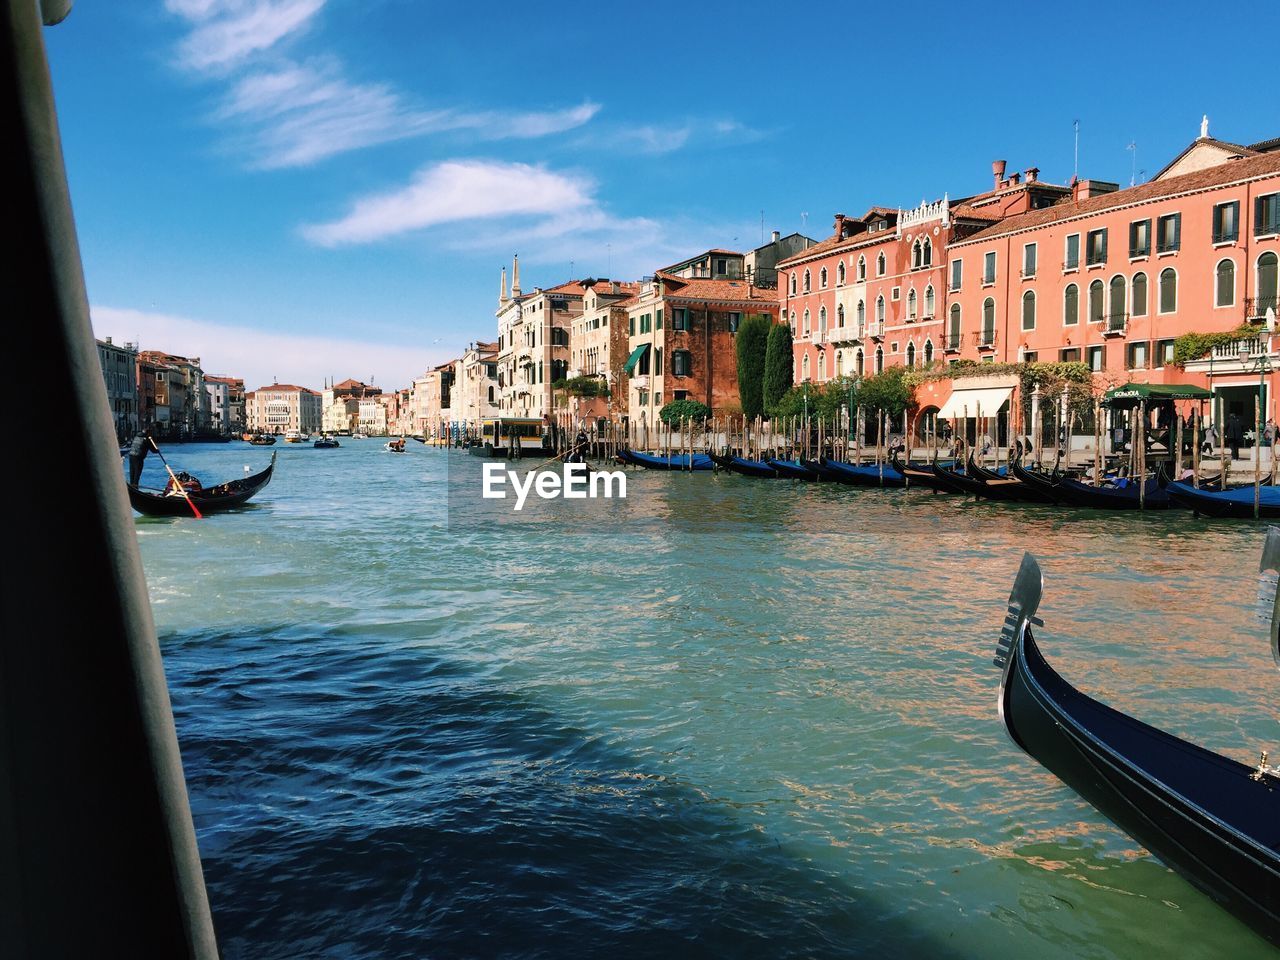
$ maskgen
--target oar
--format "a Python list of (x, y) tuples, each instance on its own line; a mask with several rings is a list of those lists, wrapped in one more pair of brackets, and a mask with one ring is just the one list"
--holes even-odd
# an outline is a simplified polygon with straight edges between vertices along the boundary
[(159, 455), (175, 486), (182, 494), (191, 508), (196, 519), (203, 519), (202, 515), (196, 506), (189, 493), (179, 480), (172, 470), (166, 459), (153, 440), (151, 442), (153, 450)]

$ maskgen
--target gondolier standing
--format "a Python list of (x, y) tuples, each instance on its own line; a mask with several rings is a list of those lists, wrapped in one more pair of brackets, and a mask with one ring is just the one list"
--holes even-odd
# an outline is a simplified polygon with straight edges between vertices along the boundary
[(131, 444), (128, 455), (129, 463), (129, 486), (137, 487), (140, 481), (144, 463), (147, 455), (155, 446), (148, 430), (136, 434)]

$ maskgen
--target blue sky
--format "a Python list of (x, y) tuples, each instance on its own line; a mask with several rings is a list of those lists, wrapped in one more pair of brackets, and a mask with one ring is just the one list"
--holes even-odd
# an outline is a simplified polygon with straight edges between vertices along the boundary
[[(711, 245), (747, 249), (772, 229), (828, 236), (833, 213), (974, 193), (990, 187), (990, 161), (1005, 157), (1013, 171), (1039, 165), (1042, 179), (1064, 183), (1072, 176), (1073, 120), (1080, 120), (1080, 175), (1129, 183), (1134, 141), (1139, 170), (1153, 173), (1196, 135), (1204, 112), (1214, 136), (1246, 143), (1280, 134), (1272, 60), (1242, 49), (1224, 56), (1204, 30), (1202, 5), (734, 4), (442, 4), (404, 0), (167, 0), (107, 3), (81, 0), (65, 23), (46, 33), (96, 333), (202, 358), (208, 372), (318, 385), (325, 375), (368, 377), (394, 387), (476, 339), (492, 339), (499, 268), (519, 252), (525, 289), (587, 275), (632, 279)], [(1270, 4), (1251, 7), (1252, 36), (1275, 35), (1280, 15)]]

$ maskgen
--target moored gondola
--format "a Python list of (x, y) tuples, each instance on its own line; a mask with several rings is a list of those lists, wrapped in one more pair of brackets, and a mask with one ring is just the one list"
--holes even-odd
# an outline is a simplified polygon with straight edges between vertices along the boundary
[(914, 462), (895, 460), (893, 464), (895, 469), (904, 476), (907, 487), (924, 487), (939, 493), (956, 493), (955, 489), (937, 477), (931, 464), (919, 464)]
[(1096, 486), (1068, 477), (1063, 477), (1056, 488), (1061, 502), (1074, 506), (1091, 509), (1124, 510), (1162, 510), (1178, 506), (1169, 496), (1162, 476), (1152, 476), (1145, 479), (1145, 494), (1140, 497), (1138, 481), (1125, 481), (1109, 482)]
[(816, 481), (821, 479), (820, 474), (804, 463), (797, 460), (792, 460), (773, 458), (768, 458), (766, 462), (777, 472), (777, 476), (784, 479), (792, 479), (810, 481)]
[(997, 470), (989, 470), (969, 460), (967, 472), (971, 475), (985, 481), (980, 495), (988, 499), (1009, 502), (1023, 502), (1045, 504), (1054, 503), (1053, 499), (1034, 485), (1025, 483), (1015, 475), (1011, 477), (1007, 471), (1002, 473)]
[(954, 467), (948, 468), (936, 463), (931, 468), (938, 483), (956, 493), (978, 496), (982, 496), (986, 481), (982, 478), (971, 474), (966, 471), (957, 471)]
[(1051, 474), (1038, 469), (1029, 469), (1018, 463), (1013, 463), (1010, 468), (1011, 473), (1021, 482), (1038, 490), (1051, 502), (1056, 503), (1063, 502), (1057, 487), (1064, 476), (1056, 471)]
[(191, 502), (195, 504), (202, 515), (235, 509), (243, 505), (271, 482), (277, 454), (273, 452), (271, 461), (266, 469), (257, 474), (198, 490), (189, 490), (187, 496), (177, 493), (168, 494), (144, 490), (134, 486), (127, 486), (130, 503), (137, 512), (150, 516), (192, 516)]
[(662, 456), (630, 450), (620, 450), (618, 456), (623, 462), (649, 469), (673, 471), (710, 471), (715, 465), (709, 455), (700, 453), (689, 455), (685, 454)]
[(715, 465), (735, 473), (753, 478), (774, 479), (779, 475), (767, 462), (730, 455), (713, 454), (707, 454)]
[(994, 663), (1003, 668), (998, 701), (999, 715), (1014, 742), (1154, 854), (1273, 943), (1280, 944), (1280, 780), (1263, 759), (1255, 769), (1149, 726), (1079, 692), (1051, 668), (1037, 647), (1030, 626), (1044, 624), (1036, 615), (1042, 592), (1042, 573), (1033, 556), (1026, 554), (1015, 582)]
[(860, 465), (846, 463), (821, 456), (819, 461), (826, 476), (842, 483), (859, 486), (901, 488), (906, 486), (906, 478), (889, 463), (880, 464)]
[[(1200, 515), (1216, 518), (1229, 518), (1254, 519), (1255, 488), (1251, 485), (1239, 487), (1223, 491), (1198, 488), (1184, 482), (1170, 482), (1166, 489), (1167, 494), (1175, 503), (1193, 510)], [(1280, 519), (1280, 486), (1264, 485), (1258, 488), (1258, 517), (1266, 519)]]

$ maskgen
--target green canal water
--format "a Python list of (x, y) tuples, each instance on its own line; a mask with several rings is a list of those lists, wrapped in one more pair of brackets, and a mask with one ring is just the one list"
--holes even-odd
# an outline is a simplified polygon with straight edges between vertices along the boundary
[[(368, 439), (330, 451), (280, 445), (276, 477), (251, 510), (204, 520), (137, 520), (219, 936), (227, 957), (593, 956), (795, 956), (1013, 958), (1261, 958), (1275, 951), (1168, 870), (1010, 743), (997, 719), (993, 649), (1020, 555), (1031, 549), (1046, 570), (1040, 644), (1054, 665), (1079, 688), (1141, 719), (1246, 762), (1279, 745), (1275, 672), (1254, 604), (1261, 526), (1198, 521), (1181, 512), (1135, 517), (980, 503), (918, 491), (877, 491), (720, 475), (629, 472), (628, 500), (603, 504), (540, 503), (525, 516), (499, 518), (479, 499), (481, 460), (412, 444), (401, 456)], [(271, 452), (237, 443), (168, 447), (170, 462), (213, 482), (259, 468)]]

